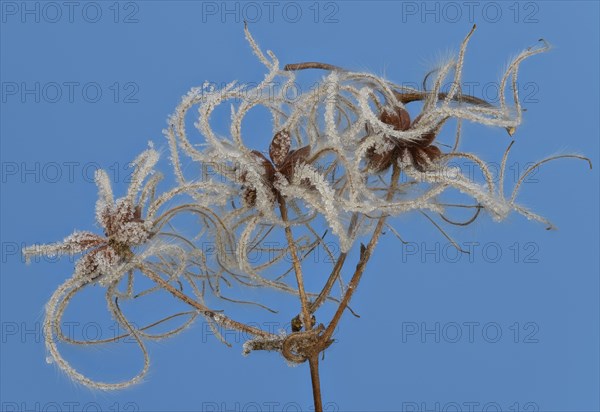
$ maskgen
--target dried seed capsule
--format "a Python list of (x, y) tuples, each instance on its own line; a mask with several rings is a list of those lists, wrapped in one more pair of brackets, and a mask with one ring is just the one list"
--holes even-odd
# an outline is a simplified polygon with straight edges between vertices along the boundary
[(281, 130), (275, 134), (270, 145), (269, 150), (269, 155), (271, 159), (275, 166), (279, 166), (283, 163), (287, 156), (289, 152), (291, 145), (291, 136), (287, 130)]
[(401, 131), (405, 131), (409, 129), (411, 125), (411, 121), (409, 113), (403, 108), (399, 107), (392, 108), (394, 109), (385, 108), (380, 115), (379, 119), (383, 122), (391, 126), (396, 130)]

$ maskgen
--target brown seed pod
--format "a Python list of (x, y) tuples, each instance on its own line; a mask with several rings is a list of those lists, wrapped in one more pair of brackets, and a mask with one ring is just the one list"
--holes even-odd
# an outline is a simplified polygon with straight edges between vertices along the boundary
[[(270, 160), (265, 157), (261, 152), (255, 150), (251, 151), (259, 163), (263, 163), (264, 171), (261, 178), (264, 184), (270, 188), (276, 200), (280, 194), (275, 187), (275, 181), (277, 173), (284, 176), (287, 181), (292, 182), (294, 171), (297, 165), (306, 162), (310, 155), (310, 146), (305, 146), (295, 150), (290, 150), (291, 144), (291, 137), (288, 131), (284, 129), (276, 133), (273, 138), (269, 148), (269, 154)], [(249, 207), (255, 206), (257, 194), (255, 188), (245, 185), (242, 186), (243, 191), (242, 198), (244, 204)], [(247, 183), (246, 176), (246, 171), (239, 177), (242, 183)], [(308, 187), (314, 187), (308, 183)]]
[[(369, 147), (366, 152), (366, 156), (369, 169), (376, 173), (380, 173), (386, 170), (391, 166), (393, 161), (397, 158), (397, 148), (395, 143), (392, 139), (386, 138), (387, 142), (393, 146), (390, 149), (383, 153), (376, 153), (375, 147)], [(360, 142), (362, 143), (366, 137)]]
[(280, 166), (288, 154), (290, 150), (291, 144), (291, 138), (289, 132), (286, 130), (281, 130), (275, 134), (270, 145), (269, 150), (269, 155), (272, 161), (276, 166)]
[(391, 126), (396, 130), (401, 131), (405, 131), (409, 129), (411, 125), (410, 114), (403, 108), (399, 107), (395, 107), (394, 109), (385, 108), (380, 115), (379, 118), (382, 122), (387, 124)]
[[(411, 164), (418, 170), (422, 172), (429, 168), (430, 164), (439, 158), (442, 154), (439, 148), (431, 145), (437, 136), (445, 120), (445, 118), (436, 129), (426, 133), (415, 140), (411, 141), (402, 141), (392, 136), (383, 135), (390, 148), (382, 153), (376, 153), (375, 147), (369, 147), (366, 152), (367, 168), (375, 173), (381, 173), (389, 169), (393, 163), (399, 159), (403, 160), (408, 158)], [(399, 107), (392, 109), (385, 107), (379, 117), (382, 122), (388, 124), (398, 131), (405, 131), (415, 127), (421, 118), (420, 114), (411, 122), (409, 113), (403, 108)], [(367, 133), (370, 134), (370, 129), (367, 125)], [(367, 138), (365, 137), (360, 141), (362, 142)]]

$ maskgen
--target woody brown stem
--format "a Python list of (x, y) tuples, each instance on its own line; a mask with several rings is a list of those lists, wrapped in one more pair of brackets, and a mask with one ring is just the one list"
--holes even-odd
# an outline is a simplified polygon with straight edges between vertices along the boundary
[[(303, 318), (303, 323), (305, 331), (312, 330), (312, 318), (309, 311), (309, 305), (304, 287), (301, 265), (297, 253), (295, 241), (292, 233), (291, 228), (288, 224), (288, 220), (287, 207), (285, 201), (282, 196), (279, 196), (280, 211), (282, 219), (286, 224), (285, 231), (287, 242), (289, 246), (295, 273), (301, 302)], [(319, 351), (312, 351), (308, 358), (310, 369), (314, 406), (316, 412), (323, 412), (322, 404), (319, 373), (318, 366), (318, 361)]]
[(320, 384), (319, 365), (319, 353), (314, 353), (308, 358), (310, 369), (311, 378), (313, 395), (313, 399), (315, 412), (322, 412), (323, 410), (321, 392)]
[(348, 253), (341, 253), (326, 283), (321, 291), (315, 300), (311, 304), (309, 309), (310, 313), (314, 313), (324, 302), (327, 298), (335, 282), (338, 278)]
[[(327, 298), (335, 282), (338, 278), (345, 262), (347, 255), (345, 252), (340, 254), (328, 279), (326, 283), (316, 299), (312, 303), (310, 307), (310, 314), (314, 313), (323, 303)], [(349, 236), (355, 229), (355, 225), (357, 224), (357, 216), (358, 215), (354, 214), (351, 221), (348, 231)]]
[(288, 223), (288, 218), (287, 207), (283, 196), (279, 196), (280, 211), (282, 219), (285, 224), (285, 232), (287, 243), (288, 243), (296, 277), (301, 304), (301, 308), (303, 317), (302, 322), (306, 331), (310, 330), (312, 327), (312, 319), (310, 315), (308, 301), (304, 287), (302, 272), (301, 266), (291, 228)]
[(288, 64), (284, 66), (284, 71), (294, 71), (310, 69), (319, 69), (331, 71), (346, 71), (343, 68), (333, 65), (325, 63), (315, 62), (304, 62), (302, 63)]
[[(373, 234), (367, 246), (361, 244), (360, 257), (354, 274), (343, 297), (341, 302), (332, 319), (324, 333), (320, 336), (321, 342), (328, 342), (330, 339), (353, 295), (359, 283), (363, 273), (382, 232), (387, 216), (382, 216), (379, 219)], [(400, 168), (397, 163), (394, 163), (390, 186), (386, 198), (387, 201), (391, 200), (395, 192), (400, 172)]]
[[(411, 102), (424, 100), (428, 97), (432, 95), (433, 93), (426, 91), (414, 91), (404, 92), (394, 91), (394, 95), (399, 102), (406, 104)], [(472, 104), (477, 106), (488, 107), (493, 107), (492, 104), (484, 100), (470, 95), (465, 95), (462, 94), (455, 96), (451, 99), (455, 101)], [(443, 92), (439, 92), (437, 96), (438, 100), (442, 100), (446, 98), (448, 94)]]

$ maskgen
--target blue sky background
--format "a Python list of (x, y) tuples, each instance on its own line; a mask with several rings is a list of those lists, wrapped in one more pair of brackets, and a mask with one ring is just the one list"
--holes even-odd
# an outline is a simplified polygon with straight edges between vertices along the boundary
[[(599, 411), (599, 175), (599, 7), (597, 2), (451, 2), (273, 2), (237, 3), (177, 1), (89, 2), (20, 2), (1, 1), (1, 227), (2, 263), (0, 304), (2, 329), (0, 410), (310, 410), (312, 402), (307, 364), (291, 369), (277, 354), (259, 353), (241, 357), (241, 336), (229, 334), (233, 349), (218, 343), (201, 322), (177, 337), (149, 345), (152, 367), (146, 382), (121, 392), (101, 393), (77, 385), (48, 363), (40, 331), (44, 305), (54, 289), (70, 275), (74, 263), (68, 259), (24, 265), (18, 251), (23, 245), (60, 240), (75, 229), (95, 230), (93, 208), (97, 196), (92, 174), (97, 167), (108, 168), (119, 194), (126, 188), (127, 165), (152, 139), (159, 148), (167, 148), (161, 133), (166, 120), (187, 90), (204, 82), (261, 81), (265, 72), (242, 37), (245, 18), (261, 47), (273, 50), (283, 63), (313, 60), (379, 73), (397, 82), (417, 82), (450, 50), (456, 50), (474, 22), (478, 25), (467, 52), (464, 80), (474, 82), (472, 94), (494, 101), (494, 87), (510, 57), (544, 37), (554, 48), (523, 63), (519, 79), (525, 114), (511, 157), (516, 169), (550, 154), (576, 152), (590, 157), (595, 167), (591, 172), (583, 162), (565, 160), (546, 165), (521, 191), (520, 201), (551, 220), (559, 229), (555, 232), (515, 215), (499, 225), (486, 217), (466, 229), (450, 232), (461, 245), (476, 242), (473, 255), (458, 257), (443, 236), (415, 214), (396, 219), (393, 224), (411, 244), (404, 246), (389, 232), (383, 239), (351, 304), (362, 318), (345, 317), (321, 366), (324, 400), (327, 410), (428, 410)], [(124, 343), (100, 348), (64, 348), (65, 356), (84, 371), (111, 379), (126, 378), (140, 363), (133, 344)], [(105, 337), (113, 334), (100, 294), (91, 292), (79, 301), (73, 314), (75, 333), (93, 334), (97, 324)], [(510, 138), (504, 132), (467, 125), (463, 137), (467, 148), (498, 161)], [(289, 319), (266, 316), (257, 322), (285, 322)]]

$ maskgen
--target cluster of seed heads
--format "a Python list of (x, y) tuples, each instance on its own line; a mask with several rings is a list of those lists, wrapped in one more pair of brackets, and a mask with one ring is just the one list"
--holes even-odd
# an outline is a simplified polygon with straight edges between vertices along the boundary
[[(164, 338), (183, 331), (197, 316), (206, 320), (219, 336), (219, 328), (237, 329), (252, 336), (244, 347), (245, 354), (255, 350), (279, 351), (291, 363), (300, 363), (331, 346), (331, 332), (345, 310), (388, 217), (418, 210), (439, 228), (430, 212), (449, 224), (467, 225), (484, 211), (499, 222), (513, 211), (551, 226), (547, 220), (516, 203), (516, 195), (524, 179), (540, 164), (560, 157), (585, 158), (578, 155), (561, 155), (542, 160), (525, 171), (509, 196), (504, 193), (503, 178), (511, 143), (502, 156), (499, 182), (493, 180), (487, 163), (476, 155), (458, 150), (462, 121), (506, 129), (512, 136), (521, 122), (522, 113), (516, 83), (520, 64), (527, 58), (549, 49), (546, 43), (524, 50), (510, 63), (500, 81), (500, 98), (497, 106), (474, 96), (463, 95), (460, 88), (466, 48), (473, 29), (463, 42), (457, 55), (427, 75), (432, 78), (430, 90), (401, 86), (371, 73), (351, 71), (325, 63), (300, 63), (281, 67), (274, 53), (262, 51), (246, 28), (245, 33), (252, 50), (268, 70), (264, 80), (252, 88), (233, 82), (218, 90), (205, 87), (192, 88), (169, 118), (166, 134), (176, 186), (159, 194), (160, 174), (154, 170), (160, 155), (151, 146), (134, 161), (135, 169), (127, 194), (115, 201), (107, 174), (101, 170), (95, 175), (99, 193), (95, 217), (104, 234), (77, 231), (62, 242), (24, 248), (26, 258), (38, 255), (81, 254), (72, 276), (59, 287), (47, 304), (44, 334), (50, 358), (75, 381), (100, 389), (118, 389), (141, 381), (150, 364), (143, 341)], [(85, 345), (113, 342), (128, 336), (138, 342), (144, 357), (144, 367), (134, 378), (116, 383), (97, 382), (75, 370), (59, 353), (57, 341)], [(271, 288), (300, 299), (301, 309), (291, 320), (291, 330), (275, 334), (236, 321), (219, 310), (211, 309), (205, 299), (215, 298), (237, 303), (251, 304), (274, 311), (261, 302), (244, 302), (226, 296), (222, 291), (233, 286)], [(106, 301), (112, 315), (127, 333), (110, 340), (78, 341), (63, 335), (59, 322), (74, 295), (92, 284), (106, 288)], [(191, 307), (190, 312), (179, 313), (144, 327), (133, 326), (119, 306), (159, 291), (166, 292)], [(332, 263), (329, 276), (321, 289), (306, 290), (303, 280), (303, 261), (318, 247), (324, 248)], [(467, 223), (454, 223), (444, 215), (451, 206), (442, 200), (442, 195), (452, 188), (474, 199), (470, 206), (476, 213)], [(264, 138), (268, 145), (268, 156), (257, 149), (255, 133), (244, 120), (254, 108), (266, 109), (272, 118), (272, 133)], [(307, 69), (325, 70), (320, 86), (292, 99), (282, 91)], [(370, 244), (358, 246), (360, 256), (353, 277), (347, 285), (341, 272), (361, 235), (372, 235)], [(466, 158), (478, 164), (484, 177), (479, 183), (448, 164), (452, 158)], [(230, 109), (229, 133), (218, 135), (213, 114), (222, 104)], [(314, 313), (326, 302), (339, 306), (329, 326), (318, 324)], [(252, 261), (250, 251), (262, 251), (267, 241), (286, 239), (266, 260)], [(167, 332), (152, 334), (152, 327), (183, 315), (187, 321)], [(187, 216), (200, 227), (192, 234), (175, 230), (177, 219)], [(449, 120), (456, 120), (457, 132), (444, 134), (454, 140), (447, 151), (439, 141)], [(144, 276), (156, 283), (154, 288), (135, 292), (135, 277)], [(192, 165), (217, 164), (217, 173), (201, 177)], [(413, 102), (422, 102), (421, 112), (412, 119), (406, 106)], [(339, 245), (337, 252), (328, 248), (324, 236), (333, 236)], [(190, 112), (195, 114), (195, 132), (185, 129)], [(274, 80), (283, 80), (284, 87), (276, 94), (271, 93)], [(209, 254), (201, 246), (207, 237), (215, 247)], [(440, 89), (449, 77), (452, 81), (449, 91)], [(333, 290), (339, 284), (339, 295)]]

